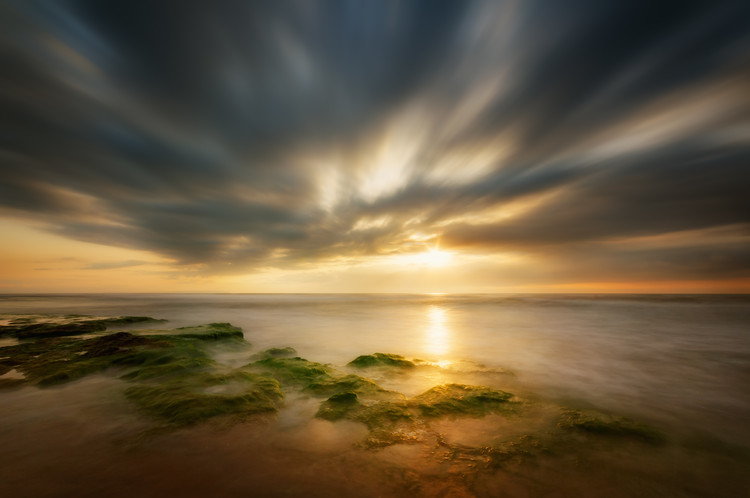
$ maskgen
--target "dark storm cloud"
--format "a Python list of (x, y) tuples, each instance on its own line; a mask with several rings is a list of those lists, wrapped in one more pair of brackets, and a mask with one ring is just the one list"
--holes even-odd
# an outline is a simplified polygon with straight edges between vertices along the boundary
[[(664, 251), (624, 251), (597, 245), (603, 240), (750, 224), (750, 84), (750, 7), (747, 2), (529, 1), (364, 1), (276, 2), (4, 1), (0, 7), (0, 213), (45, 223), (48, 230), (74, 239), (153, 251), (182, 264), (202, 264), (208, 269), (285, 265), (331, 257), (382, 254), (420, 248), (409, 236), (421, 234), (437, 237), (445, 244), (483, 251), (524, 250), (552, 254), (574, 244), (596, 252), (608, 264), (664, 268), (664, 274), (711, 274), (691, 244), (669, 253), (679, 272), (661, 264)], [(729, 267), (747, 270), (747, 258), (732, 244), (711, 248), (717, 276)], [(508, 218), (487, 217), (485, 213), (545, 194), (550, 197)], [(373, 158), (398, 140), (406, 144), (379, 162)]]

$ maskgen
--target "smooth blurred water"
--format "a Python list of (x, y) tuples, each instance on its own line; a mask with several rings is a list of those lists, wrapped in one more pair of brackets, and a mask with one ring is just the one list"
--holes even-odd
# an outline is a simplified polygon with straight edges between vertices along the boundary
[(706, 431), (727, 441), (750, 445), (750, 312), (750, 296), (623, 295), (361, 295), (113, 294), (109, 295), (64, 295), (0, 296), (0, 313), (146, 315), (170, 320), (168, 327), (226, 321), (243, 328), (247, 339), (258, 348), (293, 346), (307, 359), (342, 365), (361, 354), (383, 351), (440, 362), (472, 361), (494, 368), (511, 368), (528, 389), (559, 400), (573, 400), (689, 430)]

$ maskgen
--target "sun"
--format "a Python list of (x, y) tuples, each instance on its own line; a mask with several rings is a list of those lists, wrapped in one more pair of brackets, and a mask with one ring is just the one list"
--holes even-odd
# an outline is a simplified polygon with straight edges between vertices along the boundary
[(432, 267), (441, 267), (446, 265), (452, 260), (452, 253), (435, 249), (429, 249), (428, 251), (416, 255), (417, 263)]

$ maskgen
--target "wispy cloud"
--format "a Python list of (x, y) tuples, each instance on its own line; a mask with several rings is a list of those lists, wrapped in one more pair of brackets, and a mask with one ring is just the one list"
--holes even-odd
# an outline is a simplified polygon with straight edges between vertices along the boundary
[[(421, 239), (476, 253), (527, 252), (578, 275), (588, 271), (616, 275), (623, 272), (689, 278), (750, 274), (745, 242), (750, 232), (750, 74), (748, 70), (750, 5), (738, 1), (688, 2), (672, 5), (635, 1), (404, 1), (316, 2), (79, 2), (7, 1), (0, 3), (0, 128), (0, 215), (43, 222), (48, 231), (77, 240), (148, 251), (203, 272), (233, 272), (309, 265), (338, 258), (375, 257), (424, 249)], [(632, 241), (683, 231), (697, 234), (669, 247), (655, 248)], [(741, 239), (705, 247), (702, 236), (730, 226), (742, 233)], [(147, 264), (141, 260), (93, 263), (86, 269), (113, 269)], [(627, 247), (605, 242), (630, 237)]]
[(93, 263), (80, 269), (84, 270), (96, 270), (117, 269), (148, 265), (153, 263), (145, 261), (131, 260), (126, 261), (119, 261), (99, 262)]

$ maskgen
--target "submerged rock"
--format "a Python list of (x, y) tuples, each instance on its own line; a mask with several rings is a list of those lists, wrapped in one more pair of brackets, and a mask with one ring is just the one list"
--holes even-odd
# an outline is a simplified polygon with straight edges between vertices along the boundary
[(167, 346), (171, 344), (164, 342), (160, 342), (152, 338), (134, 335), (127, 332), (120, 332), (93, 339), (82, 344), (84, 351), (84, 356), (90, 358), (94, 357), (109, 356), (129, 352), (136, 346), (142, 346), (147, 345), (156, 347)]
[(254, 355), (253, 355), (252, 359), (257, 360), (255, 361), (270, 358), (282, 358), (297, 357), (298, 355), (297, 351), (291, 347), (285, 347), (283, 348), (270, 348)]
[[(169, 424), (179, 426), (195, 424), (215, 417), (230, 415), (240, 419), (251, 415), (276, 412), (284, 396), (276, 380), (242, 371), (236, 371), (231, 373), (218, 375), (209, 373), (199, 374), (169, 382), (142, 384), (130, 387), (125, 392), (128, 399), (133, 402), (140, 411)], [(210, 388), (229, 384), (235, 384), (230, 393), (211, 393)]]
[(45, 337), (11, 346), (0, 348), (0, 376), (13, 368), (25, 375), (24, 382), (45, 386), (54, 385), (76, 380), (86, 375), (103, 371), (110, 368), (129, 369), (122, 377), (127, 380), (140, 380), (182, 374), (213, 367), (215, 363), (200, 345), (205, 340), (235, 339), (242, 336), (242, 330), (227, 324), (210, 324), (201, 326), (159, 331), (147, 331), (121, 332), (88, 339)]
[(413, 421), (414, 417), (405, 402), (394, 402), (382, 401), (366, 403), (362, 403), (356, 393), (350, 392), (344, 392), (335, 394), (322, 403), (315, 417), (333, 421), (346, 419), (363, 423), (370, 429), (379, 429), (392, 426), (399, 422)]
[(0, 326), (0, 336), (6, 335), (16, 337), (20, 339), (30, 339), (74, 336), (105, 331), (109, 326), (118, 325), (126, 325), (135, 323), (156, 322), (165, 321), (143, 316), (126, 316), (103, 318), (98, 318), (82, 315), (67, 315), (60, 317), (54, 317), (36, 315), (24, 317), (18, 317), (10, 321), (8, 325)]
[(369, 355), (361, 355), (347, 365), (360, 368), (373, 367), (387, 367), (408, 368), (412, 368), (416, 366), (414, 362), (408, 360), (402, 356), (393, 354), (381, 353), (376, 353)]
[[(227, 323), (213, 323), (205, 325), (167, 330), (121, 332), (88, 339), (58, 338), (44, 338), (0, 349), (0, 387), (9, 387), (22, 383), (31, 383), (41, 386), (54, 385), (78, 379), (86, 375), (114, 368), (126, 371), (119, 378), (135, 384), (125, 389), (125, 395), (143, 413), (169, 425), (188, 425), (226, 414), (240, 419), (251, 414), (275, 412), (284, 397), (277, 380), (244, 370), (220, 371), (219, 365), (210, 357), (206, 341), (242, 340), (242, 330)], [(145, 317), (121, 317), (112, 320), (118, 324), (145, 322)]]
[(91, 320), (81, 322), (60, 324), (48, 323), (31, 324), (17, 328), (15, 332), (10, 334), (20, 339), (73, 336), (103, 331), (107, 328), (106, 324), (99, 320)]
[(107, 325), (127, 325), (137, 323), (152, 323), (165, 322), (168, 320), (160, 319), (156, 319), (151, 317), (145, 316), (121, 316), (119, 317), (108, 318), (101, 320)]
[(334, 380), (335, 370), (326, 365), (314, 362), (298, 357), (292, 358), (268, 358), (251, 363), (246, 367), (256, 370), (264, 372), (279, 380), (283, 384), (293, 385), (303, 387), (314, 383), (329, 382)]
[(488, 387), (457, 384), (448, 384), (435, 387), (410, 400), (412, 404), (424, 417), (459, 416), (481, 417), (487, 414), (507, 409), (511, 406), (510, 401), (513, 395), (509, 393), (492, 389)]
[[(382, 402), (372, 395), (378, 395), (378, 390), (365, 391), (365, 400), (354, 390), (361, 385), (357, 382), (350, 381), (354, 388), (335, 393), (321, 404), (317, 417), (333, 421), (343, 419), (347, 419), (362, 422), (372, 429), (390, 425), (398, 421), (410, 421), (449, 416), (462, 416), (481, 417), (485, 415), (510, 409), (512, 394), (486, 387), (455, 384), (437, 386), (411, 399), (407, 400), (399, 393), (384, 390), (371, 381), (353, 376), (348, 376), (367, 381), (378, 389), (400, 397)], [(336, 380), (328, 383), (335, 386)], [(342, 387), (348, 383), (341, 382)], [(346, 377), (338, 380), (343, 381)]]
[(310, 361), (300, 357), (288, 358), (278, 358), (273, 357), (261, 359), (246, 366), (254, 371), (258, 371), (277, 379), (283, 385), (295, 386), (305, 392), (320, 396), (334, 396), (343, 393), (351, 393), (370, 400), (401, 400), (405, 398), (402, 394), (384, 389), (373, 381), (353, 374), (343, 374), (330, 366)]
[(25, 381), (42, 386), (54, 385), (78, 379), (86, 375), (102, 371), (113, 366), (117, 366), (127, 358), (138, 354), (150, 348), (162, 348), (170, 345), (160, 341), (144, 337), (140, 337), (124, 332), (85, 340), (64, 338), (47, 338), (6, 347), (0, 349), (0, 370), (14, 368), (25, 375)]
[(383, 399), (405, 398), (402, 394), (386, 390), (381, 387), (373, 381), (356, 375), (346, 375), (342, 377), (330, 378), (309, 383), (303, 390), (318, 395), (328, 396), (335, 395), (339, 393), (352, 393), (372, 398)]
[(578, 410), (564, 409), (558, 423), (558, 427), (565, 430), (573, 430), (592, 435), (608, 437), (625, 438), (637, 440), (651, 444), (659, 444), (665, 441), (664, 436), (653, 428), (635, 421), (628, 418), (602, 414), (585, 414)]
[(153, 379), (164, 377), (174, 377), (189, 374), (196, 371), (207, 370), (214, 367), (216, 363), (207, 352), (192, 340), (175, 337), (167, 339), (168, 347), (150, 350), (144, 349), (132, 354), (116, 359), (112, 364), (125, 367), (132, 367), (132, 370), (122, 375), (122, 379), (134, 381)]
[(205, 340), (210, 341), (228, 339), (243, 339), (244, 335), (241, 328), (233, 326), (229, 323), (211, 323), (203, 325), (184, 327), (166, 330), (150, 330), (141, 332), (141, 334), (150, 336), (165, 335), (176, 338)]

